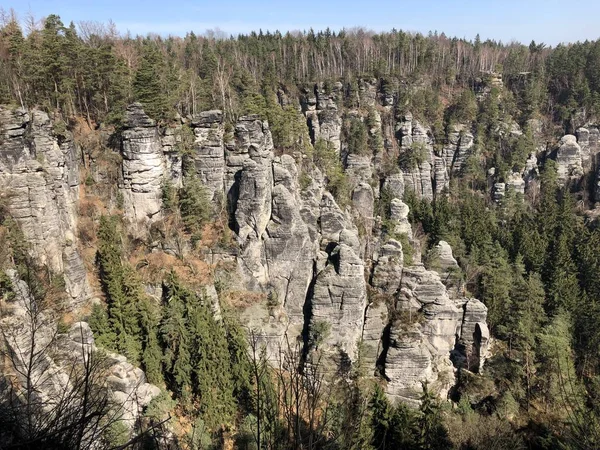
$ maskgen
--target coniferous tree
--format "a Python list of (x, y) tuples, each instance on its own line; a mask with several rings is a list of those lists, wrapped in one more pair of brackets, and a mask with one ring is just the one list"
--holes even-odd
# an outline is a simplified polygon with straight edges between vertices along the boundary
[(451, 443), (448, 438), (448, 434), (441, 418), (441, 412), (439, 402), (435, 395), (429, 389), (427, 382), (423, 382), (423, 393), (420, 398), (419, 417), (417, 421), (417, 425), (419, 432), (418, 444), (420, 449), (433, 450), (439, 450), (451, 448)]
[(170, 107), (166, 91), (161, 79), (165, 69), (165, 63), (156, 45), (151, 42), (145, 42), (142, 47), (141, 60), (133, 81), (133, 93), (134, 99), (142, 103), (145, 111), (149, 116), (155, 119), (162, 120), (168, 117)]

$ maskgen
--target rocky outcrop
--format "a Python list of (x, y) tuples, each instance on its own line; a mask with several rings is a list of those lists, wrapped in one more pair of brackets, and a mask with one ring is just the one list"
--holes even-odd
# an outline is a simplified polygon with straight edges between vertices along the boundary
[(78, 305), (90, 296), (85, 267), (78, 251), (77, 232), (77, 206), (79, 190), (79, 151), (68, 132), (55, 133), (55, 127), (46, 113), (36, 110), (28, 111), (21, 109), (11, 110), (0, 107), (0, 189), (12, 216), (18, 224), (37, 263), (48, 267), (52, 272), (64, 275), (66, 292), (70, 295), (70, 306)]
[(580, 177), (584, 174), (582, 155), (581, 148), (574, 135), (564, 135), (556, 152), (557, 172), (559, 181), (564, 184), (571, 179), (576, 179)]
[(408, 219), (408, 215), (410, 211), (408, 205), (396, 198), (392, 200), (390, 206), (390, 219), (394, 225), (394, 230), (393, 230), (395, 234), (404, 234), (408, 236), (408, 237), (412, 237), (412, 228), (410, 223)]
[[(150, 224), (161, 218), (162, 182), (168, 181), (179, 187), (191, 169), (204, 185), (214, 203), (226, 199), (230, 225), (238, 245), (224, 256), (237, 265), (234, 288), (247, 294), (239, 306), (241, 321), (258, 342), (266, 346), (268, 358), (276, 365), (283, 343), (304, 337), (308, 364), (320, 355), (327, 373), (348, 369), (358, 358), (360, 347), (369, 371), (381, 370), (387, 378), (390, 398), (416, 403), (423, 380), (430, 380), (435, 390), (443, 395), (453, 383), (451, 352), (468, 367), (481, 367), (486, 349), (485, 311), (476, 300), (462, 299), (458, 287), (458, 265), (447, 242), (438, 244), (435, 267), (422, 265), (419, 240), (413, 237), (408, 207), (401, 199), (407, 189), (429, 200), (449, 186), (449, 175), (459, 173), (472, 149), (472, 135), (460, 129), (440, 155), (434, 155), (432, 131), (406, 113), (394, 134), (391, 130), (385, 151), (396, 152), (399, 139), (400, 162), (411, 161), (381, 175), (377, 150), (374, 155), (347, 154), (341, 142), (341, 115), (338, 109), (344, 87), (338, 82), (329, 88), (320, 83), (301, 102), (314, 139), (324, 139), (334, 146), (344, 164), (350, 203), (341, 207), (327, 189), (323, 174), (303, 156), (277, 153), (268, 124), (256, 116), (243, 116), (231, 128), (225, 127), (221, 111), (207, 111), (191, 116), (166, 129), (159, 129), (137, 103), (128, 108), (121, 152), (123, 157), (119, 187), (124, 200), (124, 215), (134, 236), (144, 236)], [(154, 388), (145, 384), (143, 373), (115, 354), (107, 382), (122, 402), (141, 389), (141, 397), (150, 398)], [(362, 108), (378, 108), (377, 80), (362, 80), (356, 99)], [(75, 333), (91, 348), (93, 337), (84, 323), (78, 323)], [(391, 202), (384, 221), (375, 210), (379, 197)], [(381, 132), (379, 112), (375, 111), (375, 123), (369, 131), (371, 138)], [(7, 130), (7, 138), (16, 139), (22, 122), (17, 121)], [(134, 420), (139, 403), (125, 407), (127, 420)], [(11, 152), (5, 153), (2, 167), (15, 166)], [(390, 110), (386, 127), (394, 128)], [(74, 189), (79, 182), (60, 182)]]
[(323, 83), (318, 83), (314, 88), (314, 93), (307, 92), (303, 104), (303, 110), (307, 120), (311, 137), (313, 143), (320, 139), (329, 142), (339, 155), (341, 148), (341, 140), (342, 120), (338, 110), (337, 102), (341, 95), (343, 87), (341, 83), (335, 82), (330, 92)]
[[(61, 408), (68, 409), (84, 408), (88, 399), (78, 395), (83, 386), (81, 376), (87, 369), (88, 383), (94, 383), (93, 387), (104, 391), (119, 408), (117, 418), (132, 428), (145, 406), (160, 393), (160, 389), (146, 382), (144, 372), (127, 362), (124, 356), (110, 353), (105, 357), (97, 353), (92, 332), (86, 322), (75, 322), (65, 334), (57, 333), (57, 322), (53, 311), (40, 309), (33, 298), (26, 283), (19, 279), (15, 270), (7, 270), (11, 283), (13, 296), (1, 300), (3, 313), (0, 322), (3, 337), (0, 346), (6, 348), (11, 356), (0, 363), (2, 376), (13, 377), (23, 386), (31, 385), (34, 394), (30, 397), (17, 395), (16, 397), (29, 403), (32, 411), (41, 414)], [(98, 358), (97, 363), (85, 366), (91, 357)], [(103, 393), (94, 391), (93, 395), (103, 397)], [(86, 407), (91, 408), (98, 406), (91, 403)]]
[(392, 198), (396, 198), (400, 199), (403, 197), (405, 188), (404, 177), (402, 172), (392, 174), (385, 178), (383, 185), (383, 189), (387, 191)]
[(430, 200), (433, 200), (433, 174), (432, 170), (433, 158), (433, 148), (429, 130), (413, 118), (412, 114), (406, 113), (403, 117), (398, 129), (401, 144), (400, 157), (404, 161), (402, 169), (405, 189), (409, 189), (415, 192), (417, 196)]
[(504, 197), (506, 193), (506, 183), (500, 182), (498, 182), (493, 184), (492, 194), (492, 198), (496, 203), (500, 204), (504, 198)]
[(278, 301), (283, 307), (293, 323), (302, 324), (304, 319), (303, 310), (307, 291), (313, 276), (313, 265), (318, 243), (311, 239), (308, 228), (301, 215), (300, 210), (301, 200), (298, 195), (299, 189), (297, 183), (297, 168), (292, 157), (284, 155), (273, 162), (274, 185), (272, 193), (272, 208), (271, 219), (266, 227), (265, 248), (265, 255), (269, 273), (269, 283), (273, 288)]
[(146, 233), (151, 223), (161, 218), (162, 196), (162, 185), (166, 181), (165, 177), (167, 169), (162, 146), (156, 123), (146, 115), (140, 103), (134, 103), (127, 108), (125, 123), (125, 128), (122, 134), (122, 144), (121, 151), (123, 158), (119, 179), (119, 188), (123, 198), (125, 219), (131, 223), (130, 229), (133, 234), (141, 236)]
[[(119, 406), (119, 418), (125, 424), (132, 429), (143, 410), (150, 402), (154, 398), (160, 394), (160, 388), (147, 382), (144, 372), (127, 361), (127, 357), (113, 353), (107, 353), (103, 362), (106, 372), (106, 387), (109, 391), (115, 404)], [(83, 364), (84, 359), (97, 352), (92, 331), (86, 322), (76, 322), (71, 326), (69, 331), (63, 338), (63, 345)]]
[(191, 157), (197, 175), (207, 189), (211, 199), (215, 200), (224, 195), (225, 146), (224, 145), (224, 129), (222, 112), (218, 110), (213, 110), (200, 113), (192, 117), (191, 124), (194, 134), (194, 147)]
[(511, 189), (518, 194), (524, 195), (526, 186), (526, 183), (521, 174), (517, 172), (511, 172), (506, 178), (506, 189)]
[(445, 161), (445, 165), (448, 170), (449, 171), (456, 174), (460, 173), (464, 167), (467, 159), (472, 153), (474, 149), (474, 137), (465, 125), (455, 125), (452, 130), (448, 134), (448, 143), (443, 147), (442, 154)]
[(176, 127), (168, 127), (164, 130), (164, 134), (161, 139), (162, 152), (164, 153), (166, 167), (165, 180), (172, 184), (174, 187), (178, 188), (182, 187), (183, 179), (183, 157), (181, 149), (183, 144), (183, 129), (180, 123)]
[[(486, 357), (489, 334), (484, 320), (487, 310), (477, 299), (463, 299), (459, 267), (448, 242), (442, 241), (430, 251), (427, 260), (430, 271), (421, 263), (417, 247), (413, 248), (413, 264), (404, 262), (402, 244), (390, 238), (374, 255), (375, 260), (370, 282), (377, 299), (385, 299), (388, 310), (384, 316), (395, 317), (386, 327), (389, 331), (388, 339), (379, 341), (373, 331), (375, 320), (367, 309), (364, 342), (371, 361), (376, 360), (382, 363), (383, 374), (388, 381), (386, 391), (391, 400), (405, 402), (416, 406), (422, 391), (421, 381), (429, 380), (431, 389), (444, 396), (453, 385), (455, 367), (467, 367), (475, 371), (481, 368)], [(395, 198), (392, 202), (392, 221), (396, 223), (395, 233), (411, 234), (410, 225), (406, 220), (409, 211), (407, 206)]]
[(375, 368), (379, 357), (383, 350), (384, 345), (382, 341), (385, 330), (389, 319), (388, 314), (388, 305), (383, 301), (377, 301), (369, 304), (366, 309), (364, 325), (362, 336), (362, 360), (367, 368), (372, 372)]
[(455, 349), (452, 355), (456, 366), (475, 372), (482, 370), (487, 355), (490, 338), (489, 331), (486, 321), (487, 315), (487, 307), (479, 300), (472, 298), (464, 298), (457, 300), (457, 305), (462, 308), (463, 314), (460, 332), (460, 336)]
[(431, 270), (435, 270), (440, 276), (442, 281), (448, 290), (452, 292), (452, 295), (457, 296), (461, 288), (460, 283), (460, 268), (457, 261), (453, 255), (452, 249), (448, 243), (442, 240), (430, 250), (427, 260), (428, 266)]
[(326, 266), (317, 274), (311, 304), (310, 330), (314, 334), (325, 328), (327, 331), (320, 337), (322, 341), (319, 347), (326, 351), (326, 355), (331, 357), (338, 367), (346, 360), (355, 361), (358, 356), (358, 345), (362, 334), (366, 304), (366, 286), (364, 276), (364, 263), (357, 255), (353, 248), (346, 244), (340, 243), (331, 250)]
[(597, 156), (600, 149), (600, 133), (597, 127), (591, 126), (586, 128), (582, 127), (576, 130), (577, 142), (579, 144), (581, 151), (582, 167), (587, 171), (598, 165)]
[(369, 79), (360, 79), (358, 85), (360, 105), (361, 107), (372, 108), (376, 105), (378, 93), (377, 79), (373, 78)]
[(388, 380), (387, 393), (394, 400), (399, 400), (416, 405), (422, 390), (421, 381), (428, 380), (433, 389), (442, 395), (448, 392), (453, 383), (453, 366), (449, 357), (461, 332), (462, 320), (461, 311), (449, 296), (444, 285), (436, 272), (426, 270), (421, 264), (404, 268), (398, 298), (397, 308), (401, 313), (400, 318), (391, 324), (390, 343), (385, 359), (384, 374)]

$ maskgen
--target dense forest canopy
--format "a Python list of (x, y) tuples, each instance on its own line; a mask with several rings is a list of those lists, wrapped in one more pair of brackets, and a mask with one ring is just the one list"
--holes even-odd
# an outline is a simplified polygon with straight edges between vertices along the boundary
[(332, 82), (342, 80), (349, 90), (358, 77), (376, 77), (389, 92), (410, 94), (415, 86), (427, 86), (447, 101), (452, 101), (462, 88), (472, 87), (484, 73), (500, 72), (518, 99), (522, 122), (536, 114), (547, 114), (568, 129), (570, 121), (582, 107), (587, 115), (597, 113), (600, 106), (600, 42), (596, 41), (548, 47), (542, 43), (522, 44), (452, 38), (437, 33), (426, 36), (395, 30), (383, 33), (375, 33), (360, 29), (295, 33), (263, 32), (218, 39), (211, 35), (199, 36), (191, 32), (184, 37), (123, 36), (112, 26), (88, 22), (65, 26), (58, 16), (50, 16), (39, 23), (31, 19), (25, 33), (15, 15), (4, 14), (0, 37), (1, 76), (0, 100), (24, 106), (39, 106), (58, 110), (67, 117), (80, 114), (97, 124), (111, 118), (133, 100), (150, 100), (153, 115), (166, 118), (176, 110), (183, 115), (218, 107), (233, 117), (256, 107), (256, 95), (268, 99), (280, 89), (293, 92), (316, 81)]

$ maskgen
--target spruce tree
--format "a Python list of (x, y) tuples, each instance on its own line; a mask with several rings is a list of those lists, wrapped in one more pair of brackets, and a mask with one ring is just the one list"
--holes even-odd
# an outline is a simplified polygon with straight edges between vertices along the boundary
[(145, 112), (152, 118), (159, 120), (163, 120), (168, 117), (169, 111), (168, 96), (161, 80), (163, 74), (165, 69), (165, 63), (156, 45), (152, 42), (148, 41), (143, 43), (142, 50), (141, 59), (133, 81), (133, 94), (135, 99), (143, 104)]

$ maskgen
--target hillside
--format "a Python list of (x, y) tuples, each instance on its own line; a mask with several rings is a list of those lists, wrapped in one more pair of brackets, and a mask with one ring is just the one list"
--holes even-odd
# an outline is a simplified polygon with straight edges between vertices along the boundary
[(600, 201), (600, 41), (557, 46), (460, 40), (436, 34), (345, 32), (263, 33), (220, 39), (189, 34), (185, 38), (129, 37), (101, 24), (63, 25), (58, 16), (51, 16), (25, 35), (13, 16), (0, 27), (0, 314), (2, 373), (0, 384), (0, 445), (9, 448), (351, 448), (355, 449), (408, 448), (596, 448), (600, 443), (598, 374), (600, 234), (596, 201)]

